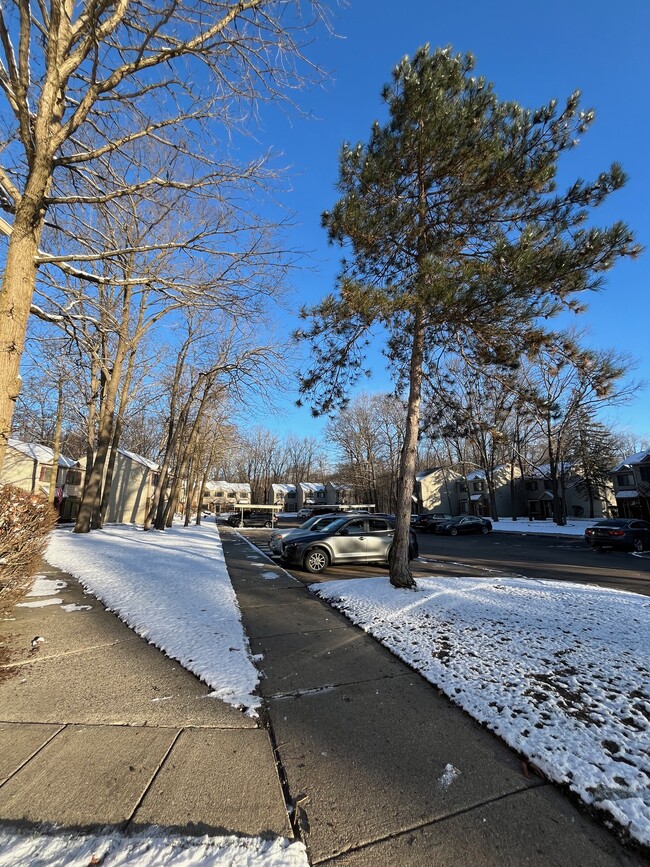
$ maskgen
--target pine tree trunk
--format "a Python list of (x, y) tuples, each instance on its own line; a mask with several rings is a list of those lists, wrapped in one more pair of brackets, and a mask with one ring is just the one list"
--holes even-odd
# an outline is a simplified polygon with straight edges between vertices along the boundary
[(419, 430), (424, 342), (425, 333), (422, 310), (418, 306), (414, 317), (405, 436), (400, 457), (397, 495), (396, 526), (389, 561), (390, 584), (398, 588), (412, 588), (416, 586), (409, 567), (410, 516), (416, 465)]

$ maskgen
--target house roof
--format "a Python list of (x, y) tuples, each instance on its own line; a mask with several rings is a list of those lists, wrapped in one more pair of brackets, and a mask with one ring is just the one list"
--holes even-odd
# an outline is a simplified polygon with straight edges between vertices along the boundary
[(307, 493), (308, 492), (312, 493), (317, 491), (321, 491), (325, 489), (325, 485), (321, 483), (300, 482), (299, 485), (303, 492)]
[(470, 481), (480, 479), (485, 480), (486, 476), (485, 470), (481, 469), (470, 471), (466, 476), (467, 481)]
[(223, 480), (219, 480), (215, 483), (219, 489), (227, 492), (238, 493), (251, 493), (251, 488), (250, 483), (230, 483)]
[(273, 483), (272, 488), (275, 493), (281, 493), (285, 494), (295, 492), (296, 486), (292, 484)]
[(650, 449), (628, 456), (610, 471), (612, 472), (617, 472), (624, 468), (631, 468), (632, 465), (641, 463), (649, 459), (650, 459)]
[[(54, 452), (50, 447), (37, 443), (26, 443), (14, 438), (8, 438), (8, 445), (17, 451), (42, 464), (51, 464), (54, 456)], [(58, 462), (59, 466), (71, 468), (77, 466), (79, 462), (60, 454)]]
[(159, 470), (158, 464), (137, 454), (133, 453), (122, 448), (118, 448), (117, 452), (127, 458), (152, 470)]

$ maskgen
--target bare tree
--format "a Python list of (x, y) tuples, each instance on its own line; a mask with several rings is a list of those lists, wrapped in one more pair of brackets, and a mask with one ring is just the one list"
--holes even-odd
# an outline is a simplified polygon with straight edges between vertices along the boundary
[[(154, 6), (137, 0), (83, 0), (78, 4), (56, 0), (49, 4), (26, 1), (0, 8), (0, 89), (7, 103), (10, 121), (0, 174), (0, 205), (14, 217), (0, 299), (0, 466), (2, 462), (19, 387), (19, 367), (39, 264), (48, 263), (80, 277), (84, 272), (66, 256), (52, 255), (40, 248), (49, 214), (61, 206), (97, 204), (163, 189), (197, 190), (206, 196), (232, 166), (219, 144), (237, 123), (251, 115), (243, 109), (261, 97), (277, 98), (299, 83), (305, 70), (299, 41), (306, 27), (320, 16), (318, 0), (305, 3), (310, 19), (302, 18), (300, 5), (292, 4), (291, 24), (287, 23), (288, 0), (241, 0), (217, 4), (208, 0), (167, 0)], [(125, 173), (119, 185), (110, 160), (117, 153), (138, 164), (142, 142), (154, 139), (178, 165), (173, 177), (160, 159), (148, 175)], [(255, 164), (235, 172), (254, 181)], [(73, 192), (77, 179), (82, 183), (79, 194)]]

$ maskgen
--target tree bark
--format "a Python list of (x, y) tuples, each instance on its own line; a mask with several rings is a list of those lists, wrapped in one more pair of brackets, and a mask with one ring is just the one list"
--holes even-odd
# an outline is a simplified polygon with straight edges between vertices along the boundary
[(400, 459), (397, 494), (396, 526), (389, 561), (390, 584), (399, 588), (414, 588), (416, 585), (409, 567), (410, 515), (416, 465), (419, 430), (425, 328), (422, 308), (418, 306), (414, 315), (412, 348), (411, 353), (408, 402), (405, 434)]
[(6, 265), (0, 293), (0, 471), (2, 467), (7, 443), (10, 434), (15, 403), (19, 395), (21, 384), (19, 369), (36, 278), (36, 258), (43, 225), (43, 215), (40, 209), (40, 204), (45, 193), (45, 185), (43, 185), (40, 197), (28, 198), (27, 192), (18, 207), (8, 246)]

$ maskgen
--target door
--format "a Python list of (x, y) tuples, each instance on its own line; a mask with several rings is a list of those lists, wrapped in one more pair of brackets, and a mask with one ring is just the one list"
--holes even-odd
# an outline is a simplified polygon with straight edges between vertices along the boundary
[(351, 562), (364, 560), (366, 555), (366, 542), (367, 536), (366, 521), (362, 518), (357, 518), (349, 522), (334, 535), (329, 540), (337, 562)]

